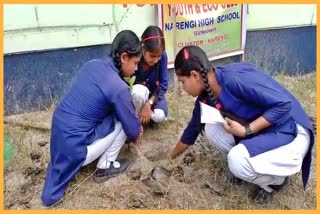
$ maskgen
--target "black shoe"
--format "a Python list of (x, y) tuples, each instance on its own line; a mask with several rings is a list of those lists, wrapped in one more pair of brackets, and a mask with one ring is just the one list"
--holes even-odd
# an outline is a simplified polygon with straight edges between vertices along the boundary
[(260, 204), (265, 204), (271, 202), (273, 199), (273, 192), (268, 192), (262, 188), (258, 186), (257, 187), (256, 189), (251, 196), (251, 198), (255, 203)]
[(151, 129), (156, 129), (158, 127), (158, 123), (157, 123), (152, 120), (150, 120), (149, 124), (148, 124)]
[(275, 191), (278, 192), (282, 190), (289, 185), (289, 177), (286, 177), (284, 181), (281, 185), (267, 185)]
[(273, 198), (275, 192), (278, 192), (282, 190), (286, 187), (288, 186), (289, 182), (289, 177), (286, 177), (284, 181), (281, 185), (267, 185), (274, 191), (272, 192), (268, 192), (262, 188), (258, 186), (254, 192), (251, 197), (255, 202), (259, 204), (263, 204), (271, 202)]
[(95, 171), (94, 180), (95, 182), (99, 183), (107, 181), (108, 179), (119, 175), (125, 172), (129, 169), (131, 163), (130, 162), (128, 159), (120, 159), (116, 161), (120, 163), (120, 167), (119, 168), (115, 168), (114, 166), (114, 162), (111, 162), (110, 167), (106, 169), (102, 169), (98, 168), (96, 172)]

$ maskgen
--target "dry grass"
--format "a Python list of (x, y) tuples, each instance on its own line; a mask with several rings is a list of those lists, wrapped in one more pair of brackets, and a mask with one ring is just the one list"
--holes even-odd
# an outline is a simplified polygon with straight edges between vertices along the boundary
[[(315, 209), (316, 203), (316, 185), (315, 164), (312, 165), (312, 172), (307, 191), (303, 191), (301, 183), (301, 175), (295, 175), (289, 188), (277, 195), (272, 203), (262, 206), (254, 203), (248, 198), (253, 186), (248, 184), (235, 185), (224, 182), (227, 165), (224, 155), (220, 153), (209, 145), (204, 138), (200, 136), (195, 145), (191, 147), (180, 157), (172, 161), (166, 157), (177, 141), (190, 118), (194, 104), (194, 99), (181, 92), (179, 109), (180, 113), (178, 133), (175, 129), (174, 107), (172, 104), (173, 94), (169, 91), (168, 96), (170, 113), (167, 121), (160, 124), (154, 129), (148, 128), (145, 132), (142, 146), (129, 145), (123, 147), (120, 156), (129, 157), (133, 162), (131, 170), (141, 169), (142, 177), (138, 180), (132, 180), (128, 175), (122, 175), (101, 184), (94, 183), (90, 178), (79, 186), (79, 184), (89, 177), (95, 169), (95, 163), (83, 168), (70, 184), (66, 192), (67, 198), (60, 203), (49, 209), (191, 209), (231, 209)], [(4, 196), (6, 209), (45, 209), (41, 205), (39, 200), (44, 180), (46, 164), (49, 160), (49, 144), (40, 147), (37, 143), (44, 140), (48, 141), (50, 136), (49, 130), (42, 130), (6, 124), (4, 129), (18, 147), (15, 156), (8, 168), (5, 169), (5, 185)], [(282, 74), (275, 77), (280, 81), (296, 95), (310, 114), (315, 116), (312, 107), (315, 103), (315, 74), (296, 77), (288, 77)], [(169, 193), (162, 195), (156, 195), (140, 181), (156, 166), (162, 166), (171, 171), (172, 175), (167, 186)], [(224, 189), (221, 194), (212, 193), (209, 188), (204, 188), (203, 184), (209, 180), (220, 184)], [(40, 113), (44, 118), (35, 117), (29, 118), (31, 125), (33, 119), (37, 124), (40, 120), (45, 124), (50, 123), (52, 113), (48, 112), (47, 115)], [(31, 160), (30, 155), (31, 150), (40, 150), (43, 154), (40, 160)], [(185, 157), (189, 155), (195, 158), (190, 161), (186, 161)], [(29, 175), (26, 174), (26, 169), (30, 169)], [(23, 116), (21, 120), (27, 120)]]
[(316, 90), (316, 71), (306, 75), (290, 76), (285, 75), (283, 72), (275, 75), (275, 79), (276, 79), (286, 87), (290, 92), (296, 96), (303, 106), (306, 111), (311, 115), (315, 117), (316, 117), (316, 95), (317, 97)]

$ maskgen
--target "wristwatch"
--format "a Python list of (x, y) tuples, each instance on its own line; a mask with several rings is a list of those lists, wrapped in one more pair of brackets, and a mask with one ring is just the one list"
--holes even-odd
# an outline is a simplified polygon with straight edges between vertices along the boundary
[(253, 135), (254, 134), (250, 127), (250, 124), (246, 124), (248, 125), (245, 125), (245, 137), (249, 137)]
[(154, 104), (153, 100), (149, 99), (148, 102), (151, 106)]

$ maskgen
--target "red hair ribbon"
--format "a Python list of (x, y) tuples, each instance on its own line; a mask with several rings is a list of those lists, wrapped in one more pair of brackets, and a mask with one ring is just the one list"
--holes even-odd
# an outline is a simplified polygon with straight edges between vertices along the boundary
[(159, 35), (155, 36), (151, 36), (144, 39), (143, 38), (143, 42), (144, 42), (151, 39), (158, 38), (164, 39), (164, 37)]
[(187, 50), (187, 48), (185, 48), (184, 51), (184, 57), (186, 61), (189, 57), (189, 54)]

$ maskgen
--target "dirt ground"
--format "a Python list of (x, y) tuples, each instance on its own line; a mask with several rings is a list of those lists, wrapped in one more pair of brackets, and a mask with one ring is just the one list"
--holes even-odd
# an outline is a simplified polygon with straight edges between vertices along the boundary
[[(178, 158), (172, 161), (166, 157), (174, 146), (190, 118), (195, 99), (181, 92), (179, 110), (179, 130), (175, 131), (176, 123), (174, 119), (173, 93), (168, 93), (170, 114), (168, 120), (152, 128), (146, 128), (142, 143), (139, 147), (133, 144), (125, 145), (121, 151), (120, 156), (127, 156), (133, 162), (130, 169), (127, 173), (111, 179), (104, 183), (95, 183), (91, 177), (95, 169), (95, 162), (82, 169), (70, 184), (63, 200), (54, 206), (49, 208), (42, 206), (40, 198), (45, 176), (46, 167), (49, 160), (49, 150), (50, 128), (52, 111), (43, 111), (5, 117), (5, 131), (17, 147), (11, 162), (6, 165), (4, 175), (4, 203), (5, 209), (112, 209), (195, 209), (199, 210), (206, 209), (316, 209), (316, 174), (315, 147), (313, 154), (313, 160), (310, 179), (307, 189), (303, 191), (301, 179), (301, 174), (296, 175), (291, 178), (289, 187), (277, 194), (272, 202), (266, 205), (257, 205), (250, 200), (249, 196), (254, 186), (246, 183), (238, 184), (231, 184), (226, 181), (227, 164), (224, 155), (215, 150), (203, 137), (199, 136), (197, 142)], [(277, 76), (279, 80), (297, 95), (310, 115), (316, 117), (315, 105), (316, 101), (315, 84), (315, 74), (296, 77)], [(150, 181), (150, 174), (157, 176), (150, 171), (154, 168), (159, 166), (163, 167), (164, 171), (158, 170), (164, 179), (160, 182)]]

